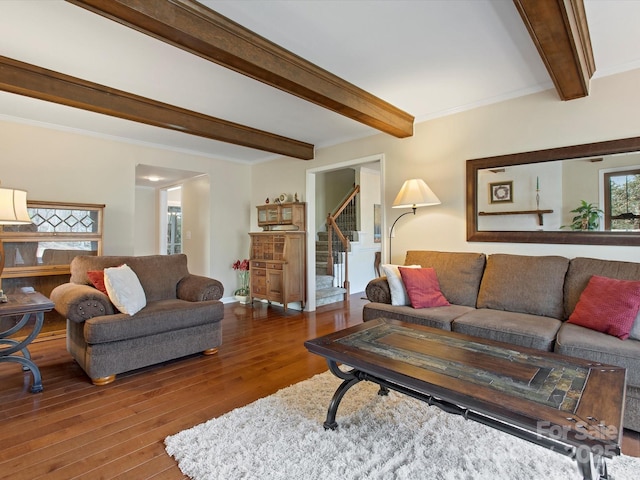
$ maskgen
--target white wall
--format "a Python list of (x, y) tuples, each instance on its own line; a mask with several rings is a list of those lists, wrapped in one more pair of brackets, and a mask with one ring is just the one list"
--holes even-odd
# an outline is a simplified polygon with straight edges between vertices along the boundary
[(380, 171), (365, 167), (356, 167), (356, 183), (360, 185), (361, 191), (359, 196), (360, 218), (360, 229), (357, 242), (353, 243), (349, 260), (350, 275), (349, 276), (351, 293), (362, 292), (369, 281), (377, 276), (374, 266), (375, 255), (381, 248), (381, 243), (375, 243), (373, 234), (374, 226), (374, 204), (379, 204), (381, 196), (380, 191)]
[(324, 216), (326, 219), (327, 214), (334, 211), (350, 192), (353, 188), (355, 183), (355, 173), (353, 168), (347, 168), (323, 174), (327, 177), (326, 188), (326, 202)]
[[(315, 229), (309, 233), (312, 235), (316, 232), (326, 231), (326, 220), (328, 212), (326, 207), (327, 201), (327, 183), (328, 179), (325, 174), (319, 174), (315, 176), (315, 184), (316, 188), (315, 197), (315, 221), (312, 226), (308, 219), (307, 220), (308, 230)], [(307, 217), (310, 217), (311, 212), (308, 204), (307, 209)]]
[(156, 189), (148, 187), (136, 187), (135, 192), (134, 227), (134, 255), (151, 255), (159, 253), (159, 230), (158, 195)]
[(285, 158), (253, 167), (253, 203), (259, 202), (266, 192), (264, 178), (269, 178), (268, 189), (276, 191), (286, 188), (304, 192), (306, 171), (371, 155), (385, 154), (383, 171), (385, 218), (387, 228), (403, 211), (389, 208), (402, 183), (408, 178), (421, 177), (427, 182), (442, 201), (441, 205), (418, 209), (416, 216), (408, 216), (396, 225), (392, 261), (402, 264), (406, 250), (415, 249), (517, 253), (537, 255), (554, 254), (570, 257), (580, 256), (640, 261), (640, 249), (635, 247), (541, 244), (471, 243), (466, 241), (466, 192), (465, 188), (466, 160), (505, 154), (636, 136), (640, 136), (640, 94), (637, 87), (640, 83), (640, 69), (629, 72), (593, 80), (590, 97), (564, 102), (559, 100), (555, 91), (551, 90), (417, 124), (414, 136), (406, 139), (396, 139), (384, 133), (331, 147), (318, 149), (314, 160), (306, 162)]
[[(209, 272), (203, 267), (210, 264), (210, 238), (211, 234), (209, 209), (211, 193), (209, 175), (203, 175), (187, 181), (182, 184), (182, 251), (187, 255), (189, 271), (194, 274), (206, 276)], [(229, 284), (228, 295), (233, 291)]]
[[(225, 295), (230, 297), (238, 282), (231, 266), (235, 258), (247, 258), (249, 247), (249, 222), (251, 206), (256, 204), (250, 196), (251, 172), (249, 166), (196, 155), (117, 141), (44, 127), (0, 120), (0, 178), (3, 186), (27, 189), (28, 199), (52, 201), (105, 204), (104, 225), (104, 255), (129, 255), (147, 253), (154, 250), (149, 240), (150, 231), (156, 229), (151, 220), (157, 218), (155, 203), (148, 194), (135, 187), (135, 166), (139, 164), (203, 172), (209, 175), (209, 218), (202, 221), (204, 232), (198, 239), (206, 245), (207, 252), (199, 259), (189, 259), (189, 269), (214, 277), (225, 285)], [(144, 226), (137, 221), (145, 217), (150, 221)], [(150, 209), (147, 217), (144, 208)]]
[(381, 204), (380, 179), (380, 171), (365, 167), (360, 167), (356, 169), (357, 175), (357, 183), (361, 186), (361, 191), (359, 196), (361, 231), (359, 241), (363, 247), (370, 248), (374, 251), (379, 251), (381, 244), (374, 242), (374, 204)]
[(350, 193), (354, 185), (355, 175), (353, 168), (346, 168), (338, 170), (327, 172), (316, 175), (316, 195), (315, 199), (316, 207), (316, 231), (326, 231), (326, 223), (327, 215), (335, 210), (344, 199), (346, 194)]
[(187, 169), (207, 173), (210, 178), (208, 259), (202, 265), (192, 266), (222, 281), (229, 296), (236, 287), (237, 280), (231, 267), (233, 260), (248, 256), (250, 230), (257, 230), (255, 206), (283, 192), (297, 192), (300, 201), (316, 202), (306, 197), (307, 172), (371, 156), (384, 155), (381, 183), (385, 186), (383, 198), (385, 227), (389, 226), (403, 211), (390, 208), (393, 199), (406, 178), (422, 177), (442, 201), (442, 205), (420, 208), (415, 216), (407, 216), (396, 226), (392, 262), (402, 263), (407, 249), (520, 253), (537, 255), (552, 254), (640, 261), (640, 249), (633, 247), (540, 244), (470, 243), (466, 241), (465, 200), (465, 162), (469, 159), (635, 136), (640, 136), (640, 69), (592, 81), (590, 97), (562, 103), (552, 90), (416, 124), (414, 137), (399, 139), (381, 134), (318, 150), (313, 161), (282, 158), (250, 167), (205, 157), (13, 122), (0, 121), (0, 179), (4, 186), (26, 189), (31, 200), (106, 204), (104, 254), (133, 254), (140, 251), (136, 240), (136, 200), (142, 201), (135, 187), (135, 166), (139, 163), (169, 168)]

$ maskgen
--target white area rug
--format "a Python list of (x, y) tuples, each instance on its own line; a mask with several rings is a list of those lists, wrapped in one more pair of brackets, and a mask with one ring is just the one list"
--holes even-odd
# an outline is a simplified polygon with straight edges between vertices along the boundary
[[(205, 423), (166, 438), (166, 451), (177, 460), (183, 473), (194, 480), (273, 479), (299, 480), (398, 479), (576, 479), (580, 478), (575, 462), (567, 457), (458, 416), (445, 413), (420, 401), (392, 392), (386, 397), (377, 395), (378, 386), (363, 381), (348, 391), (339, 407), (336, 420), (340, 427), (335, 431), (325, 431), (322, 425), (325, 419), (329, 402), (341, 380), (326, 372)], [(616, 480), (635, 480), (640, 478), (640, 458), (622, 456), (607, 461), (610, 475)]]

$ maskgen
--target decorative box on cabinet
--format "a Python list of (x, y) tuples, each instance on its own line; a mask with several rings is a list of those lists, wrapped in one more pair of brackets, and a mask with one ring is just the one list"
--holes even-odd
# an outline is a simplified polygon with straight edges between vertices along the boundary
[(306, 203), (302, 202), (294, 202), (292, 203), (287, 203), (257, 206), (258, 220), (258, 224), (264, 231), (277, 230), (288, 230), (305, 231)]
[(270, 232), (249, 233), (251, 240), (250, 263), (250, 298), (264, 300), (281, 303), (286, 311), (289, 302), (300, 302), (303, 309), (306, 298), (306, 267), (305, 232)]

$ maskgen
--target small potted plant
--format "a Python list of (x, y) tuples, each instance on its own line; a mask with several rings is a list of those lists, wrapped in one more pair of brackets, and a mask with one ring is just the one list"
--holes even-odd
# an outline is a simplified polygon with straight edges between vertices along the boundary
[(585, 231), (598, 230), (601, 216), (604, 212), (595, 205), (582, 200), (580, 206), (570, 212), (578, 214), (572, 218), (572, 223), (569, 225), (564, 225), (560, 228), (571, 228), (571, 230)]
[(238, 272), (238, 275), (240, 287), (234, 291), (234, 296), (240, 303), (245, 304), (249, 303), (249, 297), (250, 293), (249, 284), (249, 262), (248, 258), (243, 260), (237, 260), (233, 263), (232, 268)]

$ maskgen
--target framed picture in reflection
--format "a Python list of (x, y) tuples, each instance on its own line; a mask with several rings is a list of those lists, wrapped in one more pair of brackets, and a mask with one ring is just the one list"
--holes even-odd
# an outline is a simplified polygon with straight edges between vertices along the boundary
[(509, 203), (513, 202), (513, 181), (504, 181), (502, 182), (490, 183), (489, 186), (490, 203)]

